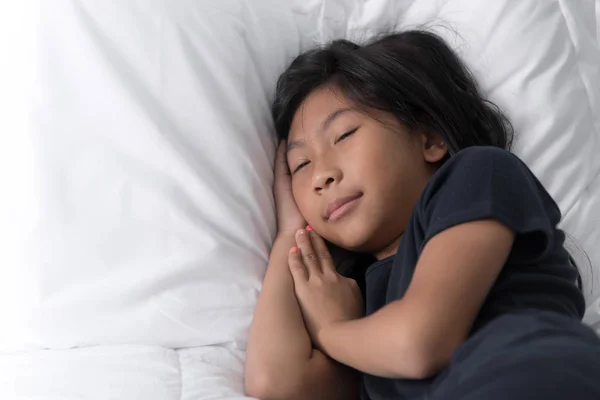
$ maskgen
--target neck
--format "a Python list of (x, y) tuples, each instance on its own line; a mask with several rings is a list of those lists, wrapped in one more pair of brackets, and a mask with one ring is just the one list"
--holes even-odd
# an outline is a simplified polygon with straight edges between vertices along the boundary
[(402, 234), (400, 236), (396, 238), (390, 243), (381, 250), (372, 254), (378, 260), (380, 260), (396, 254), (396, 253), (398, 249)]

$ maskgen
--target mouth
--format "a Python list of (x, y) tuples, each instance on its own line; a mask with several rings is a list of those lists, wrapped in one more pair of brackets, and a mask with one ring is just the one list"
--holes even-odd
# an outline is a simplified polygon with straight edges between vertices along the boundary
[(353, 195), (334, 199), (332, 202), (330, 202), (325, 210), (324, 215), (325, 220), (330, 221), (334, 221), (339, 219), (351, 212), (354, 208), (358, 202), (358, 201), (362, 196), (362, 192), (357, 194)]

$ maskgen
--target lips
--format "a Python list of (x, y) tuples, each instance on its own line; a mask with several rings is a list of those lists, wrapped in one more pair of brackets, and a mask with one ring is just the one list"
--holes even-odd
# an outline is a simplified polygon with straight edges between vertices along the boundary
[(324, 219), (329, 220), (334, 214), (334, 217), (340, 212), (342, 208), (346, 207), (352, 202), (356, 200), (362, 196), (362, 193), (352, 195), (334, 199), (333, 201), (329, 203), (325, 210), (324, 215)]

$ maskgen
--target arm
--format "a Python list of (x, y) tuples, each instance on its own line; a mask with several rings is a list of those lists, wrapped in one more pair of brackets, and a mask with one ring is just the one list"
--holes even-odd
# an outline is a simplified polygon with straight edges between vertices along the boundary
[(288, 265), (288, 254), (291, 247), (297, 245), (293, 234), (284, 234), (277, 237), (272, 249), (270, 261), (251, 327), (246, 358), (246, 390), (249, 395), (263, 399), (350, 399), (358, 397), (358, 380), (355, 371), (339, 364), (312, 347), (294, 291), (294, 284)]
[(458, 225), (441, 232), (428, 241), (418, 261), (412, 281), (404, 298), (390, 304), (366, 318), (333, 324), (321, 331), (318, 338), (322, 348), (333, 358), (345, 364), (370, 374), (392, 378), (424, 378), (434, 374), (447, 365), (454, 350), (465, 340), (488, 293), (505, 263), (513, 245), (515, 234), (506, 226), (493, 220), (483, 220)]
[(285, 155), (286, 145), (283, 141), (279, 147), (275, 164), (275, 179), (274, 190), (279, 234), (272, 248), (268, 267), (250, 331), (246, 356), (245, 380), (246, 390), (249, 395), (263, 399), (351, 399), (359, 397), (357, 372), (336, 362), (317, 350), (313, 349), (294, 290), (294, 284), (289, 267), (289, 250), (296, 245), (295, 232), (307, 225), (293, 200), (290, 177)]

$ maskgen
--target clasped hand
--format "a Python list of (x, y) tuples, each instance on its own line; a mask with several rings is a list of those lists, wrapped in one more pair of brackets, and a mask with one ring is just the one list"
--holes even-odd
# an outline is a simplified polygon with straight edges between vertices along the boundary
[(352, 279), (344, 277), (337, 272), (332, 258), (323, 239), (310, 227), (310, 226), (305, 229), (298, 230), (295, 235), (297, 246), (291, 249), (289, 255), (289, 267), (294, 280), (295, 291), (304, 319), (306, 327), (313, 342), (318, 349), (327, 353), (320, 338), (325, 330), (340, 322), (356, 319), (364, 316), (364, 308), (361, 292), (356, 282)]

